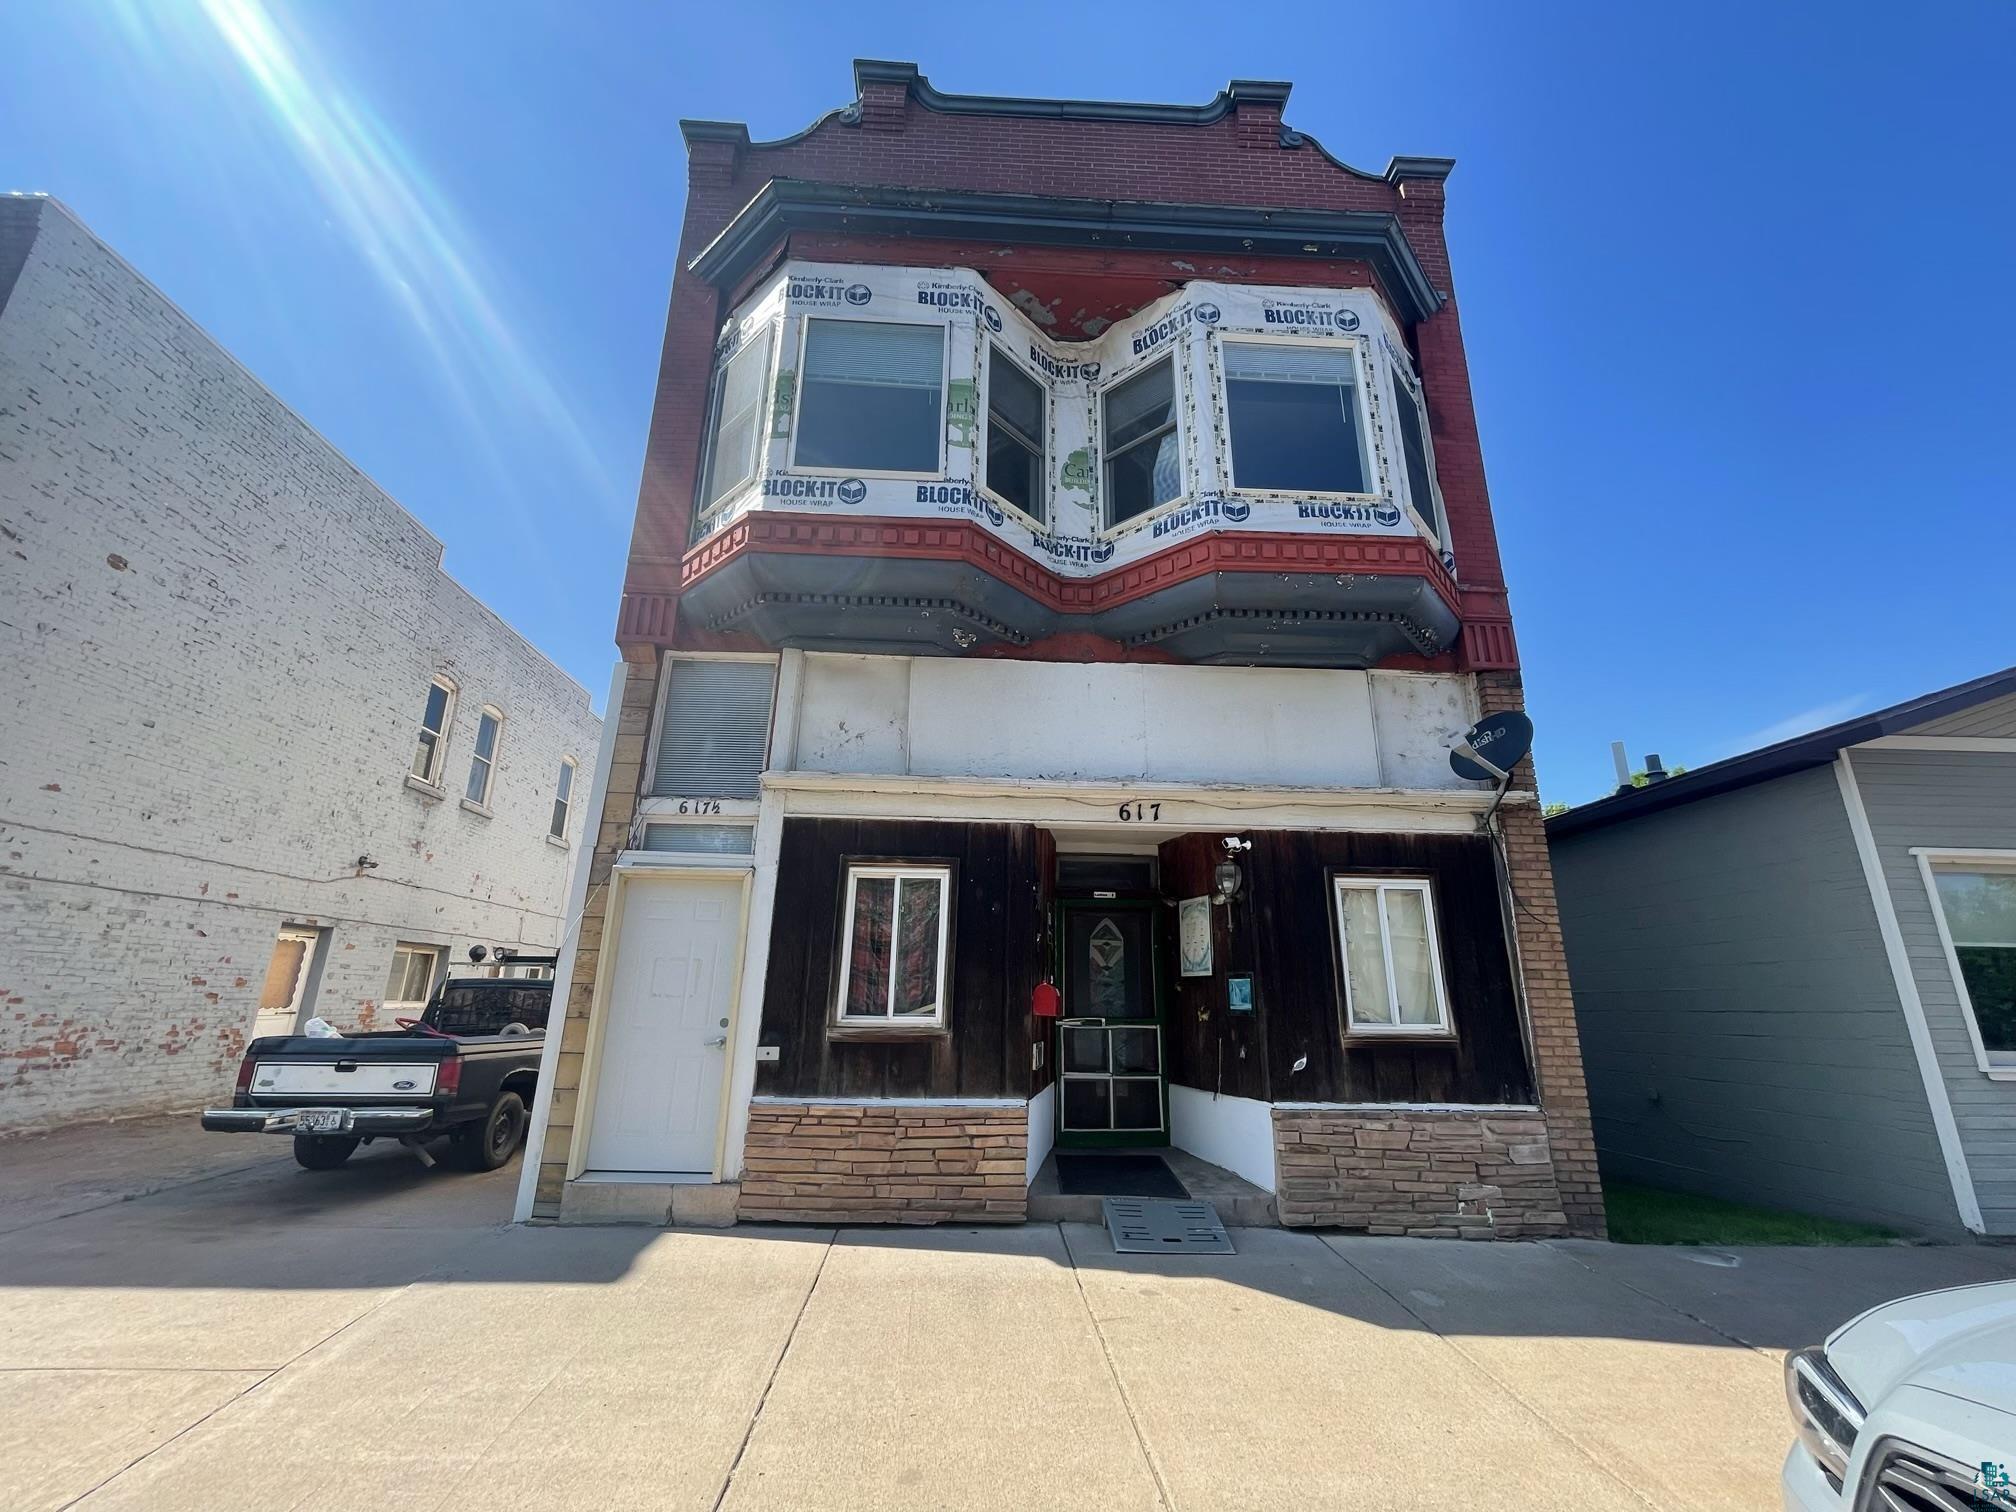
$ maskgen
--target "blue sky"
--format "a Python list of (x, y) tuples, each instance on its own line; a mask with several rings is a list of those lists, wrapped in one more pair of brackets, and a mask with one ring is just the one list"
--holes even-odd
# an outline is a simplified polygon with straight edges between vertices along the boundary
[(0, 20), (0, 54), (15, 61), (0, 101), (0, 187), (53, 192), (447, 542), (447, 568), (601, 695), (684, 192), (680, 116), (746, 120), (758, 138), (791, 132), (850, 97), (853, 56), (912, 59), (948, 91), (1203, 102), (1231, 76), (1292, 79), (1289, 120), (1347, 160), (1377, 170), (1395, 153), (1455, 156), (1449, 227), (1487, 461), (1549, 799), (1586, 800), (1609, 786), (1609, 740), (1693, 765), (2016, 662), (2016, 194), (2016, 114), (2007, 85), (2016, 6), (1422, 5), (1221, 7), (697, 6), (393, 0), (11, 0)]

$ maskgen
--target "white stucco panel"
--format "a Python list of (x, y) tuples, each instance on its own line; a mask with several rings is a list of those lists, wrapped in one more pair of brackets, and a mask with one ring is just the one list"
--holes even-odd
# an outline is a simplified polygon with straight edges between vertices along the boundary
[(807, 656), (797, 732), (797, 767), (803, 771), (901, 773), (907, 771), (907, 727), (911, 658), (815, 654)]
[(1402, 672), (1373, 672), (1369, 674), (1371, 705), (1378, 729), (1382, 786), (1436, 788), (1472, 786), (1454, 778), (1448, 761), (1452, 735), (1468, 729), (1478, 719), (1473, 688), (1468, 677)]

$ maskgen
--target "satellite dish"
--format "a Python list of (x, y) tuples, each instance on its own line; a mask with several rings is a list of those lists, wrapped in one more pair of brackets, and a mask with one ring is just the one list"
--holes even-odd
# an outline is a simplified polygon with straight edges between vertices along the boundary
[(1514, 766), (1530, 751), (1534, 731), (1531, 720), (1521, 712), (1509, 711), (1483, 719), (1466, 732), (1460, 744), (1451, 752), (1450, 761), (1453, 771), (1467, 780), (1495, 782), (1505, 780)]

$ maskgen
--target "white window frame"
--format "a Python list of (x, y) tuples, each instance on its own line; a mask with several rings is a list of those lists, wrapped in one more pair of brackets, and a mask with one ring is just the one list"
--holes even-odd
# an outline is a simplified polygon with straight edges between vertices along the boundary
[[(472, 739), (471, 762), (471, 776), (479, 763), (484, 767), (484, 780), (481, 793), (474, 797), (469, 796), (466, 782), (462, 799), (463, 805), (488, 814), (495, 784), (497, 764), (501, 753), (502, 734), (505, 718), (503, 712), (494, 706), (486, 704), (480, 708), (476, 731)], [(482, 754), (480, 741), (482, 724), (485, 717), (494, 720), (495, 728), (490, 754), (487, 758)]]
[(976, 488), (1014, 518), (1040, 535), (1052, 534), (1054, 526), (1027, 512), (987, 485), (987, 460), (991, 428), (991, 380), (993, 352), (999, 351), (1005, 360), (1024, 376), (1032, 381), (1043, 396), (1045, 434), (1038, 439), (1039, 484), (1046, 515), (1055, 516), (1051, 473), (1052, 437), (1054, 432), (1056, 395), (1049, 381), (1017, 357), (1005, 341), (987, 332), (980, 343), (978, 395), (979, 421), (974, 463)]
[[(1223, 449), (1224, 474), (1228, 492), (1272, 499), (1311, 499), (1359, 502), (1383, 502), (1391, 491), (1383, 487), (1385, 460), (1375, 438), (1370, 410), (1370, 388), (1373, 378), (1366, 342), (1358, 336), (1315, 337), (1277, 332), (1215, 331), (1209, 333), (1208, 340)], [(1223, 349), (1226, 345), (1270, 345), (1328, 351), (1347, 350), (1355, 377), (1359, 429), (1369, 491), (1355, 492), (1331, 490), (1279, 490), (1241, 485), (1237, 479), (1236, 448), (1232, 433), (1226, 354)]]
[[(901, 320), (853, 312), (844, 314), (818, 315), (805, 314), (797, 317), (797, 361), (788, 471), (807, 476), (924, 481), (943, 479), (946, 473), (949, 427), (949, 384), (951, 376), (951, 325), (942, 321)], [(941, 346), (937, 466), (931, 471), (906, 471), (852, 467), (825, 467), (801, 466), (798, 460), (798, 444), (806, 407), (806, 372), (805, 355), (812, 323), (823, 320), (846, 323), (935, 328), (940, 334)]]
[[(424, 1009), (441, 978), (447, 950), (447, 946), (414, 941), (396, 940), (392, 960), (397, 961), (401, 953), (429, 954), (434, 962), (429, 970), (424, 995), (419, 999), (384, 999), (380, 1006), (386, 1009)], [(415, 1013), (396, 1016), (419, 1017), (419, 1012)], [(391, 974), (388, 969), (388, 987)]]
[[(428, 694), (438, 687), (445, 695), (441, 729), (431, 732), (425, 722), (426, 708), (424, 699), (419, 732), (434, 734), (433, 760), (426, 775), (412, 773), (409, 760), (408, 781), (432, 791), (443, 791), (448, 743), (453, 724), (458, 689), (453, 680), (443, 675), (437, 675), (426, 684)], [(417, 732), (414, 740), (416, 755), (420, 740)]]
[[(1411, 479), (1406, 480), (1407, 506), (1421, 532), (1439, 547), (1446, 545), (1447, 522), (1446, 503), (1441, 489), (1424, 387), (1407, 367), (1397, 360), (1387, 364), (1392, 375), (1395, 406), (1414, 404), (1420, 428), (1429, 488), (1434, 508), (1434, 521), (1429, 520), (1422, 512), (1412, 493)], [(1395, 469), (1403, 480), (1407, 474), (1404, 438), (1398, 434), (1399, 419), (1396, 412), (1394, 424)]]
[[(1095, 387), (1092, 392), (1093, 450), (1096, 459), (1097, 503), (1096, 535), (1100, 538), (1116, 537), (1145, 526), (1161, 516), (1184, 505), (1191, 498), (1193, 481), (1189, 464), (1183, 399), (1190, 365), (1177, 348), (1163, 351)], [(1112, 491), (1107, 466), (1110, 455), (1107, 444), (1106, 401), (1110, 393), (1166, 362), (1171, 371), (1173, 435), (1176, 439), (1179, 472), (1177, 493), (1170, 499), (1120, 523), (1111, 522)]]
[[(952, 911), (952, 868), (948, 865), (897, 863), (849, 863), (841, 918), (842, 942), (832, 1022), (843, 1028), (870, 1027), (900, 1031), (944, 1028), (948, 1022), (947, 1007), (950, 920)], [(900, 893), (904, 881), (935, 881), (940, 887), (939, 924), (934, 1012), (931, 1016), (911, 1015), (899, 1016), (894, 1013), (897, 973), (894, 959), (900, 936)], [(896, 885), (892, 903), (888, 1011), (877, 1016), (847, 1014), (858, 882), (863, 879), (892, 878)]]
[[(709, 378), (709, 398), (706, 427), (703, 432), (700, 474), (696, 485), (695, 536), (705, 534), (712, 521), (739, 502), (743, 495), (760, 484), (774, 420), (778, 320), (766, 320), (760, 334), (726, 350), (716, 362)], [(712, 459), (728, 365), (753, 347), (761, 347), (762, 377), (759, 382), (758, 420), (750, 476), (709, 505), (703, 501), (712, 482)]]
[[(1331, 879), (1333, 927), (1344, 1011), (1345, 1036), (1416, 1037), (1450, 1038), (1454, 1034), (1441, 951), (1433, 882), (1426, 878), (1337, 874)], [(1388, 892), (1409, 891), (1422, 895), (1439, 1022), (1432, 1024), (1408, 1023), (1365, 1023), (1354, 1019), (1343, 894), (1349, 889), (1376, 892), (1381, 951), (1386, 974), (1387, 1000), (1398, 1015), (1399, 1002), (1386, 900)]]
[[(571, 825), (574, 809), (574, 791), (579, 779), (578, 763), (572, 755), (562, 755), (560, 776), (556, 776), (556, 784), (554, 805), (562, 810), (560, 826), (557, 831), (552, 826), (550, 813), (547, 839), (566, 844)], [(566, 795), (562, 797), (559, 790), (561, 777), (566, 780)]]
[(1987, 1050), (1936, 881), (1935, 870), (2016, 872), (2016, 850), (1913, 847), (1909, 853), (1917, 860), (1931, 913), (1978, 1069), (1991, 1080), (2016, 1081), (2016, 1052)]

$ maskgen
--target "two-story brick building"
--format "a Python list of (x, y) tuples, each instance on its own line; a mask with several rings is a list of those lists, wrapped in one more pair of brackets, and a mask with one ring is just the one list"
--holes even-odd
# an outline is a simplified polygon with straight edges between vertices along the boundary
[(550, 950), (557, 943), (601, 726), (580, 686), (441, 570), (443, 545), (55, 199), (0, 195), (0, 755), (0, 1132), (196, 1106), (228, 1092), (246, 1041), (321, 1017), (344, 1027), (381, 1028), (420, 1011), (432, 986), (471, 945)]
[(1451, 772), (1448, 749), (1479, 716), (1521, 707), (1519, 668), (1476, 432), (1442, 225), (1447, 160), (1409, 157), (1360, 173), (1282, 121), (1289, 85), (1239, 80), (1203, 107), (978, 98), (939, 93), (909, 64), (857, 62), (855, 101), (784, 141), (753, 143), (742, 125), (686, 121), (690, 187), (618, 634), (626, 670), (563, 1035), (553, 1037), (521, 1216), (1017, 1221), (1054, 1150), (1175, 1147), (1273, 1194), (1283, 1221), (1432, 1234), (1601, 1232), (1581, 1067), (1529, 764), (1504, 798)]

